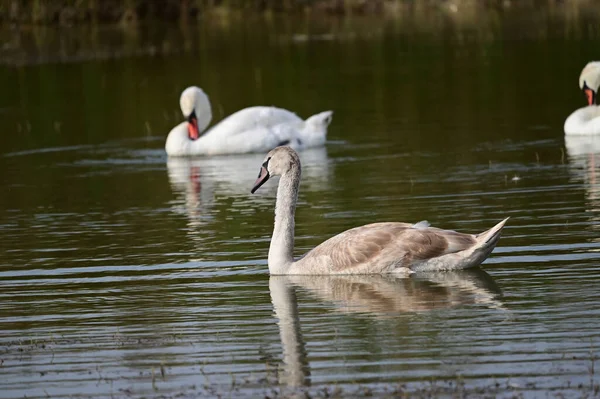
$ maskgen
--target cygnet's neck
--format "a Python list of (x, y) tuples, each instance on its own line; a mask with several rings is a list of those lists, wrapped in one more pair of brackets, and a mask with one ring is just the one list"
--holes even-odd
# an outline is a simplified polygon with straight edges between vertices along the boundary
[(293, 262), (294, 234), (295, 223), (294, 221), (295, 211), (301, 174), (301, 168), (299, 164), (292, 164), (289, 170), (282, 175), (279, 182), (275, 210), (275, 219), (273, 235), (271, 241), (268, 258), (269, 273), (274, 275), (281, 274), (287, 274)]

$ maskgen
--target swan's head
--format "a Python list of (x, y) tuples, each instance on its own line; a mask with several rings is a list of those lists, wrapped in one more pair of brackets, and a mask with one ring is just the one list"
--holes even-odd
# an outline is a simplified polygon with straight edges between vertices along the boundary
[(284, 175), (295, 169), (300, 169), (300, 162), (298, 154), (291, 147), (285, 146), (281, 146), (270, 151), (266, 156), (262, 165), (257, 179), (251, 191), (252, 194), (259, 188), (271, 177)]
[(199, 88), (195, 86), (191, 86), (183, 91), (180, 97), (180, 105), (183, 116), (188, 120), (188, 136), (191, 140), (195, 140), (199, 138), (202, 131), (204, 131), (209, 124), (212, 118), (212, 112), (208, 96)]
[(579, 80), (579, 87), (584, 91), (589, 105), (593, 105), (596, 101), (596, 97), (598, 90), (600, 86), (600, 61), (594, 61), (588, 63), (581, 72)]

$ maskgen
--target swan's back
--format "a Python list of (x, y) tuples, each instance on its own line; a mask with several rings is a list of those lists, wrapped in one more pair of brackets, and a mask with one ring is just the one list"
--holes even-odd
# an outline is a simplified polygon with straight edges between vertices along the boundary
[(302, 119), (292, 112), (281, 108), (264, 106), (253, 106), (238, 111), (228, 116), (208, 131), (206, 134), (230, 135), (234, 135), (262, 128), (270, 128), (283, 123), (288, 124), (301, 123)]

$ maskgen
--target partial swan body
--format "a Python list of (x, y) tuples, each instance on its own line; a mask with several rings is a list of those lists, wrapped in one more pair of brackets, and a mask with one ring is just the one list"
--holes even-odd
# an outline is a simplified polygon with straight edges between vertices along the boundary
[(579, 80), (579, 86), (586, 96), (588, 102), (588, 106), (580, 108), (572, 113), (566, 120), (564, 126), (565, 135), (589, 135), (600, 134), (600, 108), (596, 103), (598, 89), (600, 85), (600, 62), (595, 61), (587, 64), (581, 72)]
[(332, 118), (332, 111), (325, 111), (303, 120), (294, 113), (281, 108), (261, 106), (245, 108), (229, 116), (205, 132), (212, 118), (212, 111), (208, 97), (199, 87), (190, 87), (182, 92), (180, 99), (180, 106), (183, 114), (187, 121), (183, 122), (172, 129), (167, 138), (165, 146), (166, 152), (170, 156), (219, 155), (264, 152), (281, 145), (288, 145), (298, 150), (321, 146), (325, 144), (328, 126)]
[(502, 221), (488, 231), (475, 235), (461, 233), (430, 227), (426, 221), (414, 224), (393, 222), (370, 224), (348, 230), (327, 240), (297, 260), (293, 260), (294, 232), (294, 218), (301, 173), (301, 165), (297, 154), (291, 147), (277, 147), (268, 153), (251, 192), (253, 193), (272, 176), (281, 176), (278, 187), (275, 211), (275, 223), (268, 256), (269, 272), (273, 275), (300, 274), (374, 274), (405, 273), (467, 269), (481, 264), (491, 253), (500, 237), (501, 231), (508, 218)]

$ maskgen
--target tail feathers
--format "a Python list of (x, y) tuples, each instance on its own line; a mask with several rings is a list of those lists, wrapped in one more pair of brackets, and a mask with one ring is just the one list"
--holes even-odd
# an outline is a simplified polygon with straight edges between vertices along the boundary
[(324, 145), (326, 141), (327, 131), (328, 126), (332, 119), (333, 111), (325, 111), (314, 115), (305, 120), (303, 128), (299, 131), (299, 137), (298, 148), (305, 148), (316, 147)]
[(325, 111), (314, 115), (305, 120), (305, 124), (313, 129), (326, 129), (329, 124), (331, 123), (332, 119), (333, 111)]
[[(479, 265), (491, 254), (500, 238), (501, 232), (508, 218), (506, 218), (490, 229), (475, 236), (475, 243), (472, 242), (472, 236), (468, 234), (470, 246), (459, 251), (455, 252), (447, 253), (441, 256), (411, 267), (412, 271), (430, 271), (453, 270), (459, 270), (471, 268)], [(447, 231), (452, 234), (447, 236), (455, 239), (465, 236), (459, 233)]]
[(484, 247), (489, 246), (494, 247), (500, 238), (501, 232), (505, 224), (509, 218), (503, 220), (496, 225), (490, 229), (484, 232), (477, 235), (476, 238), (480, 246)]
[(479, 265), (491, 254), (500, 238), (502, 229), (509, 218), (506, 218), (490, 229), (480, 234), (476, 235), (476, 243), (472, 248), (470, 255), (467, 256), (463, 262), (463, 268), (467, 268)]

